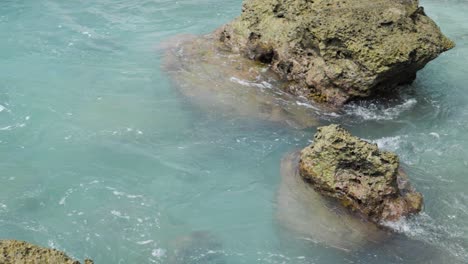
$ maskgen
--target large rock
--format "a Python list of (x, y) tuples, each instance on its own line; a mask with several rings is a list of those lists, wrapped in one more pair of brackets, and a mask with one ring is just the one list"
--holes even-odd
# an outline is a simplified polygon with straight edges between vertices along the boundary
[(239, 52), (254, 60), (270, 64), (273, 70), (290, 83), (287, 90), (293, 94), (303, 96), (309, 99), (338, 106), (354, 98), (371, 96), (383, 91), (390, 91), (399, 85), (411, 83), (416, 78), (416, 72), (440, 54), (454, 47), (454, 43), (444, 36), (436, 24), (424, 12), (423, 8), (419, 6), (418, 0), (349, 0), (343, 1), (321, 0), (308, 1), (304, 0), (244, 0), (242, 13), (240, 17), (217, 31), (218, 38), (233, 52)]
[(407, 177), (399, 167), (399, 158), (393, 153), (379, 150), (377, 146), (353, 136), (337, 124), (319, 128), (315, 136), (313, 144), (307, 147), (301, 151), (300, 166), (300, 174), (304, 180), (312, 185), (321, 194), (338, 199), (342, 204), (374, 222), (379, 224), (386, 221), (395, 221), (403, 217), (419, 212), (422, 208), (423, 202), (422, 195), (414, 190), (410, 185)]
[[(0, 240), (0, 263), (5, 264), (80, 264), (80, 262), (72, 259), (64, 253), (54, 249), (45, 248), (30, 244), (26, 242), (13, 240)], [(87, 264), (93, 264), (93, 261), (87, 259), (84, 263)]]

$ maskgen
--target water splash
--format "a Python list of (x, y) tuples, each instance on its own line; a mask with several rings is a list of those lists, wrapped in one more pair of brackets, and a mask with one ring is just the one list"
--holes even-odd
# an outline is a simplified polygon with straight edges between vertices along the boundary
[(391, 106), (386, 105), (379, 102), (370, 102), (350, 103), (344, 107), (344, 112), (349, 116), (354, 116), (366, 121), (373, 120), (373, 121), (392, 120), (396, 119), (400, 116), (406, 112), (411, 110), (417, 104), (417, 100), (414, 98), (410, 98), (405, 100), (400, 104), (395, 105)]

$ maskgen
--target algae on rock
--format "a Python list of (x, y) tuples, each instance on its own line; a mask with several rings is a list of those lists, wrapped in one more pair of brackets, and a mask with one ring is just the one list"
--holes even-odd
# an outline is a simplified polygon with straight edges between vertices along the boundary
[(440, 54), (454, 47), (454, 43), (443, 35), (435, 22), (427, 16), (417, 0), (348, 0), (342, 1), (320, 0), (309, 1), (303, 0), (244, 0), (241, 16), (217, 31), (218, 38), (233, 52), (243, 54), (251, 59), (270, 64), (273, 70), (290, 83), (287, 90), (293, 94), (306, 97), (312, 100), (339, 106), (354, 98), (367, 97), (383, 92), (390, 91), (399, 85), (411, 83), (416, 77), (416, 72)]
[(376, 144), (370, 143), (353, 136), (349, 132), (337, 125), (320, 127), (314, 138), (314, 143), (301, 151), (300, 168), (300, 174), (305, 181), (310, 184), (323, 195), (336, 198), (345, 206), (374, 222), (380, 224), (384, 221), (395, 221), (401, 218), (418, 212), (422, 209), (423, 201), (422, 195), (414, 190), (410, 185), (407, 175), (401, 170), (398, 157), (393, 153), (379, 150)]

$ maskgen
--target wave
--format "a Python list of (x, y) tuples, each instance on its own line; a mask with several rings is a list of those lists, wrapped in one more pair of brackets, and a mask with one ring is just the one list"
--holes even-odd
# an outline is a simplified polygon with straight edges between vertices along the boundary
[(355, 116), (359, 117), (363, 120), (372, 120), (376, 121), (387, 120), (393, 120), (399, 117), (401, 114), (410, 110), (417, 104), (417, 100), (413, 98), (410, 98), (399, 104), (389, 107), (383, 104), (376, 102), (369, 102), (351, 103), (345, 106), (344, 109), (346, 115)]
[(263, 88), (271, 89), (273, 87), (272, 84), (269, 83), (265, 81), (259, 82), (261, 83), (253, 82), (249, 81), (240, 79), (235, 77), (231, 77), (230, 80), (232, 82), (240, 84), (240, 85), (252, 87)]
[[(404, 218), (394, 222), (383, 222), (382, 224), (397, 233), (402, 234), (410, 238), (427, 243), (436, 247), (442, 248), (449, 252), (454, 257), (460, 260), (468, 259), (468, 254), (465, 249), (463, 241), (464, 232), (455, 232), (459, 227), (454, 223), (452, 224), (440, 224), (439, 221), (433, 218), (425, 212), (423, 212), (411, 218)], [(448, 219), (452, 220), (456, 219), (452, 216), (447, 216)]]
[(402, 142), (402, 137), (400, 136), (394, 136), (392, 137), (384, 137), (379, 139), (373, 140), (371, 141), (376, 144), (377, 144), (380, 149), (382, 149), (390, 151), (396, 151), (400, 146)]

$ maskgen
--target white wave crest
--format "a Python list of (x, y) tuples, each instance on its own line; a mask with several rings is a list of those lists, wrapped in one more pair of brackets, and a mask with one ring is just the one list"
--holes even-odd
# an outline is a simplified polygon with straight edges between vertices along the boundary
[[(463, 232), (455, 232), (459, 230), (459, 226), (447, 224), (442, 225), (426, 213), (423, 212), (409, 219), (404, 218), (394, 222), (389, 221), (380, 223), (383, 225), (390, 228), (394, 231), (405, 235), (411, 238), (431, 244), (443, 247), (454, 256), (461, 259), (465, 259), (468, 258), (468, 254), (463, 244), (456, 240), (464, 236)], [(456, 238), (451, 243), (447, 243), (447, 237)], [(452, 215), (446, 216), (451, 220), (455, 219)]]
[(371, 141), (376, 144), (377, 144), (380, 149), (388, 150), (391, 151), (395, 151), (399, 148), (402, 141), (401, 136), (396, 136), (392, 137), (385, 137)]
[(391, 107), (385, 108), (384, 106), (376, 104), (377, 103), (372, 103), (368, 105), (350, 104), (346, 106), (344, 110), (348, 115), (357, 116), (365, 120), (392, 120), (398, 117), (403, 113), (413, 108), (417, 103), (417, 99), (412, 98), (405, 101), (401, 104)]
[(424, 233), (424, 230), (416, 225), (415, 225), (410, 222), (405, 218), (403, 218), (398, 221), (390, 221), (382, 222), (382, 225), (387, 227), (391, 229), (396, 232), (405, 234), (414, 237), (418, 234), (420, 234)]
[(265, 81), (260, 82), (260, 83), (243, 80), (235, 77), (231, 77), (230, 80), (232, 82), (240, 84), (240, 85), (252, 87), (263, 88), (271, 89), (272, 87), (273, 86), (269, 83)]

